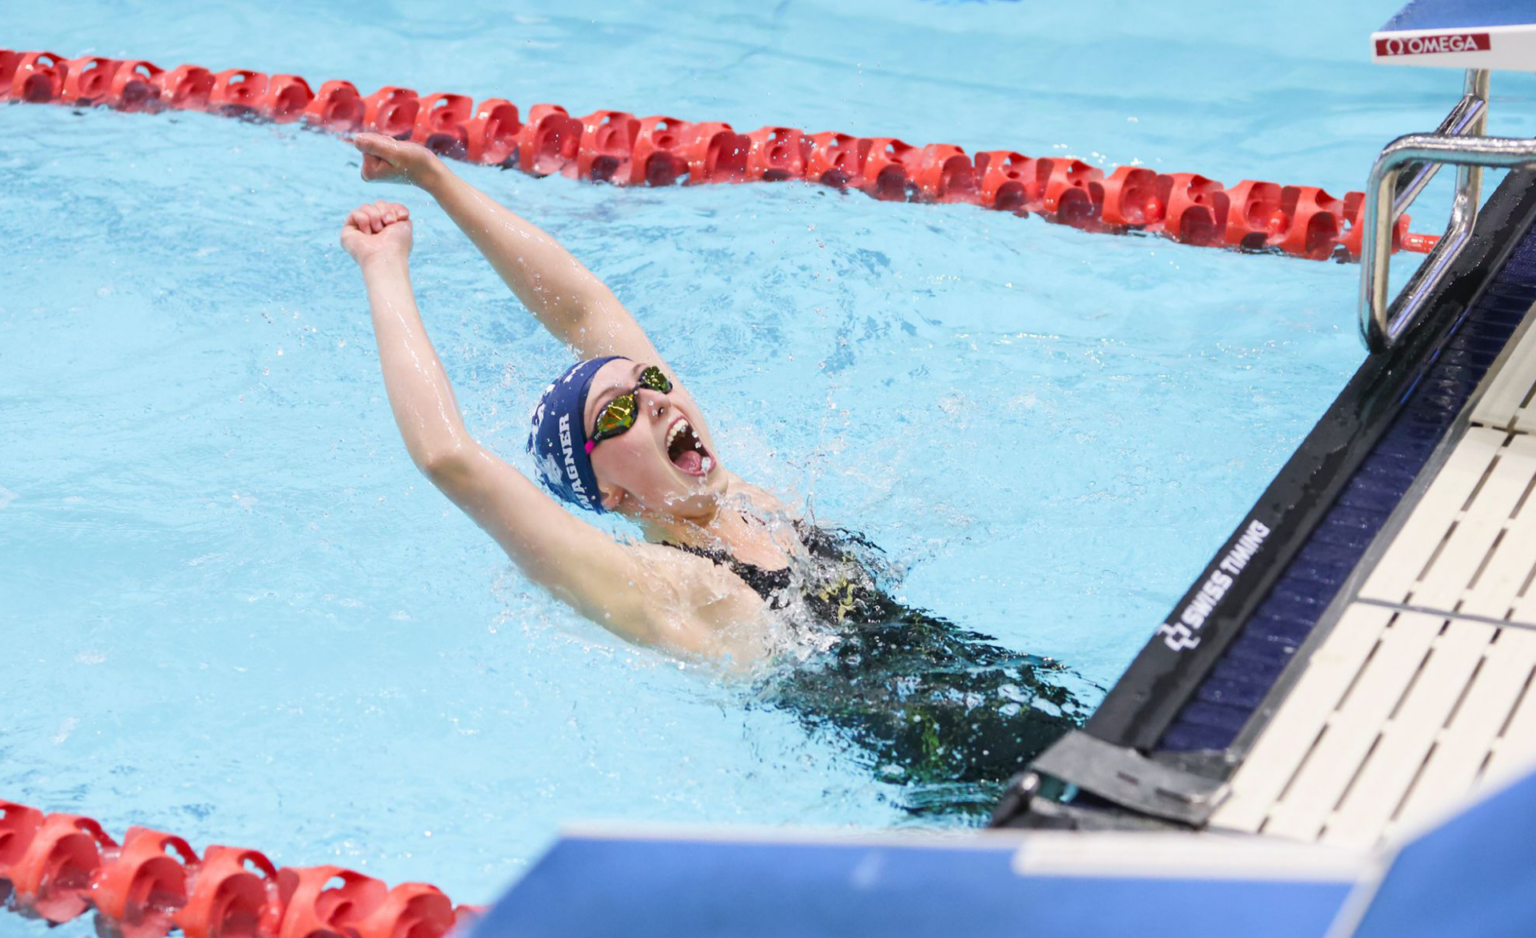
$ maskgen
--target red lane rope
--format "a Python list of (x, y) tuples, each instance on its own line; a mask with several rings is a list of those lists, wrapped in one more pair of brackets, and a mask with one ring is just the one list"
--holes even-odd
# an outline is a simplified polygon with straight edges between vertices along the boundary
[(403, 883), (391, 888), (379, 880), (335, 865), (278, 868), (258, 850), (212, 845), (200, 856), (180, 837), (141, 827), (131, 827), (120, 845), (91, 818), (71, 814), (49, 813), (0, 799), (0, 900), (22, 914), (60, 924), (95, 908), (98, 932), (129, 938), (161, 938), (177, 927), (189, 938), (439, 938), (456, 926), (483, 913), (483, 907), (455, 905), (440, 890), (424, 883)]
[[(1311, 259), (1358, 260), (1363, 193), (1334, 198), (1321, 188), (1245, 180), (1230, 188), (1196, 173), (1161, 174), (1145, 168), (1121, 166), (1109, 174), (1073, 158), (1034, 158), (1006, 149), (967, 154), (954, 144), (911, 145), (889, 137), (860, 138), (833, 132), (810, 134), (793, 127), (766, 127), (744, 134), (721, 122), (695, 122), (602, 110), (578, 119), (556, 104), (534, 104), (524, 117), (515, 104), (493, 97), (475, 104), (468, 96), (441, 93), (419, 96), (411, 89), (387, 86), (365, 97), (349, 81), (324, 81), (316, 92), (302, 77), (235, 69), (215, 73), (194, 64), (164, 70), (147, 61), (84, 57), (68, 60), (53, 53), (0, 50), (0, 99), (135, 111), (174, 108), (309, 125), (343, 134), (369, 130), (423, 143), (443, 155), (476, 163), (514, 167), (536, 176), (554, 174), (621, 185), (662, 185), (800, 180), (860, 191), (881, 200), (972, 204), (1097, 232), (1158, 234), (1186, 244), (1283, 253)], [(1426, 252), (1438, 238), (1408, 233), (1405, 215), (1394, 229), (1392, 248)]]

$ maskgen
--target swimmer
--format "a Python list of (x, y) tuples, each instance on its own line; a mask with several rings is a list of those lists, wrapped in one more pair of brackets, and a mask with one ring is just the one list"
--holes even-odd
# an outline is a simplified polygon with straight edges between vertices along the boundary
[[(550, 384), (537, 408), (529, 441), (541, 476), (542, 490), (469, 434), (416, 306), (408, 269), (413, 233), (407, 207), (382, 201), (359, 207), (347, 217), (340, 239), (364, 276), (390, 405), (413, 463), (447, 496), (498, 542), (525, 575), (593, 621), (626, 640), (664, 650), (749, 664), (769, 653), (763, 598), (728, 568), (680, 547), (720, 553), (766, 571), (783, 570), (802, 548), (761, 521), (785, 510), (778, 498), (738, 477), (722, 463), (705, 417), (693, 397), (635, 320), (606, 286), (552, 237), (503, 207), (459, 177), (426, 147), (375, 134), (358, 134), (365, 179), (411, 183), (431, 195), (477, 247), (526, 308), (581, 360)], [(620, 514), (638, 523), (648, 543), (623, 543), (562, 507), (550, 495), (582, 510)]]
[[(547, 387), (533, 414), (528, 444), (540, 477), (538, 486), (470, 435), (417, 308), (410, 279), (411, 219), (407, 207), (384, 200), (360, 206), (347, 217), (340, 240), (364, 276), (390, 406), (413, 463), (447, 496), (499, 543), (523, 574), (591, 620), (628, 642), (748, 668), (771, 657), (784, 619), (825, 625), (830, 652), (795, 669), (774, 694), (812, 724), (832, 724), (850, 732), (910, 783), (999, 785), (1028, 758), (1085, 717), (1071, 691), (1049, 677), (1053, 664), (992, 645), (985, 637), (896, 602), (880, 584), (878, 552), (862, 538), (795, 518), (780, 498), (734, 474), (723, 462), (702, 409), (635, 319), (600, 280), (549, 235), (467, 183), (424, 146), (366, 132), (356, 137), (364, 180), (412, 184), (434, 198), (539, 322), (579, 359)], [(644, 541), (619, 541), (559, 503), (586, 512), (619, 514), (637, 524)]]

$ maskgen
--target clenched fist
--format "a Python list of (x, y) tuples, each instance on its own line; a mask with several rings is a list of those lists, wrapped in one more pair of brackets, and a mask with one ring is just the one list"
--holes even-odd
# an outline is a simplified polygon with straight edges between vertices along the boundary
[(408, 259), (412, 244), (412, 231), (408, 209), (403, 205), (380, 201), (358, 207), (349, 214), (341, 232), (341, 244), (360, 266), (374, 260), (397, 260), (402, 263)]
[(375, 133), (358, 133), (354, 139), (354, 145), (363, 154), (362, 177), (365, 181), (392, 182), (422, 185), (435, 173), (443, 168), (439, 157), (422, 145)]

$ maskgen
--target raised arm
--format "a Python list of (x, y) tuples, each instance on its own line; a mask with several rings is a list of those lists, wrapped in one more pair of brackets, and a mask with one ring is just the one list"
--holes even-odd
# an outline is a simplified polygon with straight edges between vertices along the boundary
[(405, 206), (378, 202), (351, 212), (341, 234), (342, 244), (357, 262), (365, 281), (386, 389), (393, 413), (412, 461), (429, 479), (495, 539), (528, 577), (540, 584), (590, 618), (630, 641), (687, 647), (684, 640), (657, 632), (655, 612), (634, 589), (613, 589), (638, 577), (637, 558), (605, 533), (566, 512), (535, 485), (472, 438), (462, 422), (451, 385), (424, 328), (412, 291), (408, 266), (412, 227)]
[(452, 172), (438, 157), (425, 147), (378, 134), (357, 134), (355, 144), (364, 155), (363, 177), (368, 180), (410, 182), (433, 196), (448, 215), (472, 241), (514, 293), (554, 336), (576, 350), (583, 359), (616, 354), (638, 361), (666, 365), (642, 329), (604, 283), (547, 233), (504, 207)]
[(432, 482), (499, 543), (525, 575), (593, 621), (628, 641), (748, 663), (767, 652), (758, 632), (735, 627), (762, 615), (761, 602), (739, 582), (732, 584), (723, 568), (683, 552), (655, 545), (625, 545), (566, 511), (542, 490), (470, 436), (460, 416), (451, 385), (423, 325), (410, 282), (408, 263), (412, 232), (407, 208), (379, 201), (350, 213), (341, 235), (342, 244), (358, 264), (365, 281), (387, 394), (398, 426), (413, 462)]

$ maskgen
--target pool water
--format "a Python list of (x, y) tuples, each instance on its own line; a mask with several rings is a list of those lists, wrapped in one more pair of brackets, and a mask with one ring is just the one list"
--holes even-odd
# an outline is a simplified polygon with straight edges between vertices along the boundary
[[(279, 864), (341, 863), (390, 881), (431, 880), (462, 902), (487, 901), (571, 819), (875, 826), (914, 824), (901, 788), (837, 733), (812, 733), (743, 684), (613, 639), (537, 590), (410, 465), (385, 400), (359, 276), (335, 239), (345, 213), (363, 199), (400, 198), (413, 209), (417, 297), (473, 432), (526, 472), (522, 443), (536, 392), (568, 363), (446, 218), (416, 191), (365, 187), (350, 149), (323, 134), (181, 113), (150, 116), (12, 104), (0, 108), (0, 242), (7, 252), (0, 316), (0, 797), (94, 816), (119, 834), (132, 823), (264, 850)], [(465, 167), (469, 180), (561, 238), (635, 312), (710, 416), (726, 465), (880, 544), (904, 573), (898, 594), (1017, 650), (1062, 659), (1089, 684), (1107, 688), (1362, 359), (1354, 323), (1358, 268), (1088, 234), (964, 206), (901, 206), (798, 184), (635, 191)], [(1393, 3), (1274, 8), (1116, 3), (1044, 11), (1025, 4), (742, 4), (692, 12), (664, 4), (456, 4), (452, 11), (274, 2), (246, 10), (102, 0), (0, 10), (0, 45), (273, 71), (567, 105), (574, 114), (605, 107), (754, 126), (781, 123), (1174, 170), (1354, 189), (1391, 136), (1434, 126), (1461, 88), (1457, 74), (1370, 67), (1364, 37), (1392, 14)], [(1497, 76), (1493, 132), (1532, 134), (1529, 80)]]

